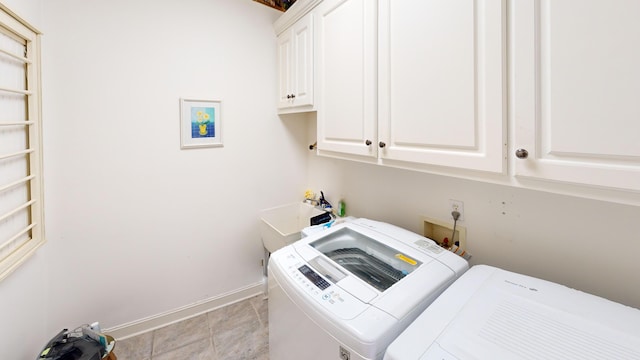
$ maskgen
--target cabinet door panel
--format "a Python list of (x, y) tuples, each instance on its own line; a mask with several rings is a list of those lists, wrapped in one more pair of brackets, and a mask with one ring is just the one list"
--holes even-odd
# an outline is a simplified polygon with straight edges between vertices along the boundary
[(326, 0), (321, 3), (315, 11), (317, 15), (317, 38), (318, 50), (317, 59), (319, 103), (317, 116), (318, 126), (318, 149), (372, 157), (377, 157), (375, 145), (365, 146), (366, 139), (376, 144), (375, 90), (375, 67), (376, 63), (375, 42), (375, 18), (376, 2), (371, 0)]
[(313, 19), (312, 14), (307, 14), (278, 36), (278, 60), (279, 82), (279, 92), (278, 107), (281, 112), (287, 113), (312, 110), (314, 101), (313, 94), (314, 65), (313, 62)]
[(506, 114), (505, 109), (504, 63), (505, 57), (504, 34), (506, 26), (504, 2), (499, 0), (385, 0), (381, 2), (380, 45), (380, 136), (388, 145), (382, 154), (382, 158), (503, 173), (504, 163)]
[(310, 13), (295, 25), (293, 31), (293, 35), (295, 44), (294, 63), (295, 61), (294, 92), (295, 96), (294, 103), (296, 106), (313, 105), (313, 40), (312, 36), (313, 32), (313, 18)]
[(414, 9), (417, 4), (392, 4), (390, 55), (391, 75), (390, 82), (391, 90), (390, 105), (393, 115), (394, 143), (399, 145), (420, 144), (436, 146), (472, 148), (478, 147), (475, 134), (475, 42), (473, 36), (475, 29), (474, 8), (463, 2), (443, 0), (446, 4), (430, 1), (424, 2), (421, 6), (421, 12)]
[(278, 108), (284, 108), (290, 106), (290, 99), (286, 96), (292, 94), (292, 61), (292, 39), (290, 31), (286, 31), (278, 37), (278, 72), (279, 76), (278, 101)]
[(640, 190), (640, 73), (640, 50), (637, 45), (640, 41), (640, 23), (636, 20), (640, 10), (640, 2), (619, 0), (609, 1), (585, 0), (529, 1), (515, 2), (513, 9), (513, 28), (514, 98), (513, 111), (516, 123), (515, 146), (529, 150), (529, 158), (516, 160), (515, 167), (516, 175), (626, 189)]

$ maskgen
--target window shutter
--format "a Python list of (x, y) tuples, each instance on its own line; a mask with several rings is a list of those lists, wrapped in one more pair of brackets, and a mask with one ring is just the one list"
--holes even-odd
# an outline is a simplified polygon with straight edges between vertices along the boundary
[(39, 73), (40, 69), (39, 38), (40, 34), (0, 4), (0, 280), (5, 278), (32, 254), (44, 242), (43, 227), (41, 145), (40, 116), (40, 84)]

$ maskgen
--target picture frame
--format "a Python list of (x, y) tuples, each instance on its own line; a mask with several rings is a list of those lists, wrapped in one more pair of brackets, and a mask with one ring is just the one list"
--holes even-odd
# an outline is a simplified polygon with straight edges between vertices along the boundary
[(209, 100), (181, 98), (180, 105), (181, 149), (209, 147), (222, 147), (222, 127), (221, 100)]
[(253, 0), (257, 2), (268, 6), (284, 12), (296, 2), (296, 0)]

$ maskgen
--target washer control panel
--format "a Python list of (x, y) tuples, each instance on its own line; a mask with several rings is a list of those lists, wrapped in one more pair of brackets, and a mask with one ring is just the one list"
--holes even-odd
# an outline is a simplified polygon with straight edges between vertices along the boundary
[(326, 279), (294, 253), (291, 253), (282, 258), (281, 265), (291, 280), (295, 288), (299, 289), (305, 295), (313, 298), (317, 304), (318, 303), (336, 316), (345, 319), (351, 319), (367, 309), (367, 305), (359, 300), (337, 285)]
[(314, 271), (306, 265), (304, 265), (297, 269), (310, 281), (321, 290), (323, 290), (331, 286), (329, 282), (324, 279)]

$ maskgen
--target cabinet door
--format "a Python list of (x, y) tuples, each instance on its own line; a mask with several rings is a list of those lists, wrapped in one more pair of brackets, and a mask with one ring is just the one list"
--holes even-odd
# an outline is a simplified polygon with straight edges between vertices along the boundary
[(505, 0), (380, 0), (379, 44), (380, 48), (379, 109), (379, 123), (380, 139), (387, 144), (379, 156), (385, 161), (390, 160), (503, 173), (505, 169), (506, 142), (506, 49), (505, 42), (506, 20)]
[(325, 0), (314, 11), (316, 15), (316, 43), (318, 52), (316, 58), (318, 77), (317, 97), (318, 147), (319, 151), (330, 151), (377, 158), (376, 77), (376, 22), (377, 2), (372, 0)]
[(279, 95), (278, 104), (278, 108), (286, 108), (291, 106), (291, 94), (293, 94), (293, 61), (292, 63), (293, 55), (293, 47), (292, 30), (287, 30), (279, 35), (277, 40), (278, 52), (278, 70), (279, 80), (278, 97)]
[(293, 102), (294, 106), (313, 105), (313, 19), (312, 14), (308, 14), (297, 22), (293, 27), (292, 35), (294, 44), (293, 59), (294, 66), (293, 73), (293, 85), (292, 94), (294, 95)]
[(313, 25), (313, 18), (310, 13), (295, 23), (291, 28), (283, 32), (278, 38), (278, 60), (279, 82), (279, 93), (278, 108), (283, 109), (313, 105)]
[(517, 0), (512, 4), (512, 55), (513, 69), (511, 106), (516, 127), (514, 147), (528, 150), (528, 158), (515, 159), (515, 174), (520, 176), (625, 189), (640, 190), (640, 46), (639, 1), (611, 0)]

